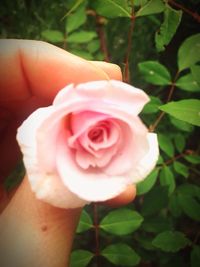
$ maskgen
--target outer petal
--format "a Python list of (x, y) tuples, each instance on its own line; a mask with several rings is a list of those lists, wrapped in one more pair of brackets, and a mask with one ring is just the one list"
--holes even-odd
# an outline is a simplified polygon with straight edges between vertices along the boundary
[(73, 100), (88, 99), (100, 101), (109, 104), (115, 105), (120, 105), (123, 110), (130, 114), (135, 115), (139, 114), (143, 107), (149, 100), (149, 98), (145, 92), (132, 86), (127, 84), (120, 81), (110, 80), (109, 81), (105, 80), (106, 81), (97, 81), (80, 84), (73, 88), (71, 85), (67, 87), (60, 91), (54, 100), (54, 105), (58, 105), (62, 104), (66, 101)]
[(149, 133), (147, 134), (147, 138), (149, 145), (149, 149), (145, 156), (144, 156), (132, 170), (129, 175), (130, 175), (131, 178), (133, 183), (136, 183), (141, 181), (146, 178), (148, 174), (152, 171), (155, 166), (158, 159), (159, 153), (159, 147), (157, 138), (157, 134), (153, 133)]
[(63, 134), (59, 137), (58, 149), (56, 158), (57, 160), (57, 168), (60, 176), (64, 184), (74, 193), (78, 195), (78, 197), (83, 199), (87, 201), (103, 201), (112, 198), (116, 196), (125, 190), (128, 181), (127, 177), (123, 176), (108, 176), (97, 170), (92, 168), (87, 171), (84, 171), (78, 167), (73, 158), (74, 154), (68, 147), (65, 142), (66, 138), (65, 134), (61, 133)]
[[(25, 120), (18, 130), (17, 136), (17, 140), (23, 153), (23, 158), (32, 190), (35, 192), (37, 197), (55, 206), (63, 208), (72, 208), (84, 206), (87, 202), (79, 198), (66, 188), (62, 182), (54, 168), (54, 172), (47, 172), (41, 168), (41, 162), (38, 161), (37, 140), (36, 136), (39, 128), (40, 128), (43, 121), (47, 119), (54, 111), (52, 107), (38, 109), (26, 120)], [(53, 155), (53, 150), (49, 154)]]

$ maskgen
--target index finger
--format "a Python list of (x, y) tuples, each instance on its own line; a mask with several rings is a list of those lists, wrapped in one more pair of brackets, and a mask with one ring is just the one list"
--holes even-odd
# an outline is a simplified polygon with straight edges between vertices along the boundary
[(23, 100), (34, 95), (45, 99), (52, 100), (60, 89), (61, 89), (70, 83), (80, 83), (94, 80), (107, 79), (121, 79), (121, 73), (119, 67), (113, 64), (102, 62), (90, 62), (81, 58), (71, 54), (62, 49), (47, 43), (39, 41), (23, 40), (0, 40), (0, 97), (1, 101)]

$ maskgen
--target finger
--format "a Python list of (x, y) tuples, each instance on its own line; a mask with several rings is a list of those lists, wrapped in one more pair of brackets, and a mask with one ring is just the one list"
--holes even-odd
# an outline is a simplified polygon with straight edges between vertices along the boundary
[(136, 189), (135, 185), (129, 185), (126, 190), (116, 197), (107, 201), (100, 203), (101, 204), (112, 207), (117, 207), (126, 205), (130, 203), (135, 199), (136, 195)]
[(120, 67), (118, 65), (114, 64), (101, 61), (90, 61), (91, 63), (92, 64), (99, 68), (100, 68), (108, 75), (110, 79), (121, 80), (122, 80), (122, 75)]
[(108, 66), (108, 63), (92, 63), (69, 53), (59, 48), (44, 42), (24, 40), (0, 40), (0, 76), (2, 77), (0, 81), (0, 97), (1, 101), (22, 100), (27, 98), (33, 95), (52, 100), (60, 89), (71, 83), (77, 83), (102, 79), (109, 79), (109, 77), (119, 77), (119, 68), (116, 72), (117, 67)]

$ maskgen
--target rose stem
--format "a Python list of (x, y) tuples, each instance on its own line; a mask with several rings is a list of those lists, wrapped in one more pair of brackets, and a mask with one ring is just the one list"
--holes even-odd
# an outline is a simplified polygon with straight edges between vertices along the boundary
[(127, 44), (128, 42), (127, 49), (125, 57), (125, 61), (124, 78), (124, 82), (130, 83), (128, 82), (130, 82), (129, 71), (129, 61), (132, 45), (132, 38), (134, 27), (135, 22), (134, 9), (133, 0), (132, 3), (132, 7), (130, 21), (130, 26), (128, 34), (128, 39)]
[(98, 204), (94, 203), (93, 202), (93, 206), (94, 222), (95, 238), (95, 242), (96, 246), (95, 250), (96, 260), (96, 266), (98, 267), (100, 266), (99, 263), (100, 248), (99, 247), (99, 232), (98, 217)]
[[(166, 102), (167, 104), (170, 101), (174, 92), (176, 85), (175, 83), (179, 75), (179, 71), (177, 71), (177, 72), (174, 79), (171, 84), (168, 96)], [(165, 113), (163, 110), (159, 115), (155, 121), (151, 126), (150, 124), (149, 130), (150, 132), (154, 132), (158, 125), (162, 119), (164, 117)]]

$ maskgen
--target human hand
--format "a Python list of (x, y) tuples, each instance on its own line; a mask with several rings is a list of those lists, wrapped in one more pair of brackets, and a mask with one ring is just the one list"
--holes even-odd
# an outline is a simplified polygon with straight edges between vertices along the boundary
[[(0, 172), (1, 180), (6, 177), (21, 156), (16, 141), (16, 129), (29, 114), (39, 107), (49, 105), (58, 91), (70, 83), (80, 83), (93, 80), (110, 79), (121, 79), (121, 73), (119, 67), (115, 65), (102, 62), (90, 62), (79, 58), (63, 50), (49, 44), (37, 41), (7, 40), (0, 40), (0, 109), (1, 127), (0, 132), (1, 136), (0, 145), (1, 153), (0, 157), (1, 163)], [(34, 195), (31, 191), (26, 177), (9, 204), (1, 216), (1, 230), (4, 235), (4, 241), (1, 236), (0, 250), (5, 251), (7, 242), (7, 253), (20, 246), (22, 250), (17, 249), (15, 257), (23, 257), (26, 255), (29, 262), (28, 266), (32, 267), (36, 266), (55, 267), (67, 266), (68, 259), (75, 230), (80, 213), (80, 209), (68, 210), (58, 209), (36, 199)], [(130, 186), (126, 191), (116, 198), (107, 202), (108, 205), (116, 206), (128, 203), (133, 200), (135, 193), (135, 186)], [(25, 262), (20, 261), (19, 266), (27, 266)], [(18, 266), (14, 258), (14, 266)], [(10, 258), (15, 255), (9, 254)], [(12, 249), (9, 247), (12, 242)]]

